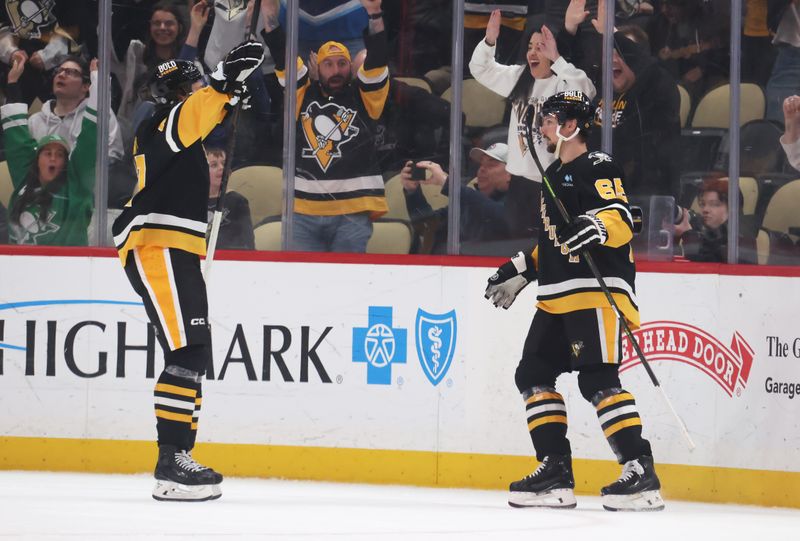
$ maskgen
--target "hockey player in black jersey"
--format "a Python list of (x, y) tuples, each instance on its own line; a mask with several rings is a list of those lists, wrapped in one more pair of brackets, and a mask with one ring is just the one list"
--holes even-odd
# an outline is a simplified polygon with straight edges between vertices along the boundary
[[(543, 187), (541, 199), (541, 225), (537, 247), (530, 255), (521, 252), (499, 268), (489, 280), (485, 295), (496, 306), (508, 309), (520, 291), (531, 282), (538, 280), (537, 307), (514, 379), (526, 405), (528, 427), (540, 466), (531, 475), (510, 484), (509, 504), (515, 507), (576, 507), (565, 401), (555, 388), (556, 378), (564, 372), (578, 371), (578, 386), (583, 397), (595, 406), (600, 426), (623, 469), (620, 479), (601, 489), (603, 506), (609, 510), (660, 510), (664, 508), (649, 442), (642, 437), (642, 424), (633, 396), (622, 388), (618, 373), (621, 356), (621, 328), (616, 316), (582, 254), (589, 250), (623, 316), (632, 330), (640, 326), (634, 283), (635, 269), (630, 243), (633, 233), (633, 221), (624, 188), (622, 170), (607, 153), (587, 151), (586, 140), (594, 113), (588, 98), (578, 90), (556, 93), (543, 104), (540, 115), (541, 129), (557, 159), (545, 172), (554, 194)], [(560, 200), (573, 220), (568, 225), (557, 209), (555, 198)]]
[(202, 141), (224, 117), (235, 95), (241, 96), (245, 79), (263, 62), (264, 52), (261, 43), (249, 40), (232, 49), (211, 76), (210, 86), (193, 91), (201, 76), (192, 62), (172, 59), (157, 66), (149, 87), (158, 106), (152, 118), (139, 125), (134, 143), (134, 157), (138, 178), (137, 192), (113, 225), (114, 240), (127, 276), (137, 294), (141, 296), (150, 322), (154, 325), (165, 356), (165, 367), (155, 386), (154, 398), (159, 454), (155, 470), (156, 485), (152, 497), (164, 501), (201, 501), (221, 497), (222, 475), (196, 462), (192, 457), (202, 399), (201, 381), (212, 356), (206, 288), (200, 266), (200, 257), (205, 255), (209, 185), (209, 171)]

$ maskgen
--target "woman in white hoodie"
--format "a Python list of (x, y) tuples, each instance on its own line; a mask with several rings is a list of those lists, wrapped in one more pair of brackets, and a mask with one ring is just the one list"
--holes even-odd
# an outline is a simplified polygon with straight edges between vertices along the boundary
[[(509, 172), (541, 183), (541, 176), (530, 154), (524, 120), (529, 107), (539, 108), (546, 99), (555, 93), (567, 90), (580, 90), (592, 100), (596, 94), (595, 87), (587, 75), (560, 56), (552, 32), (545, 26), (531, 33), (528, 43), (525, 65), (504, 65), (495, 61), (495, 48), (500, 29), (501, 11), (495, 9), (490, 17), (485, 38), (475, 49), (469, 64), (470, 70), (475, 79), (489, 89), (511, 100), (512, 108), (508, 136), (508, 159), (506, 168)], [(545, 169), (556, 157), (547, 151), (547, 143), (536, 127), (531, 127), (536, 153)]]

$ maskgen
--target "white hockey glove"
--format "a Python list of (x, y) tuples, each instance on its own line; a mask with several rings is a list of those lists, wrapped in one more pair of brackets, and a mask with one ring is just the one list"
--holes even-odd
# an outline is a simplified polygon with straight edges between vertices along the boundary
[(558, 232), (557, 237), (559, 243), (566, 246), (570, 254), (587, 249), (597, 244), (604, 244), (608, 238), (608, 234), (605, 226), (601, 219), (594, 215), (583, 214), (574, 218), (571, 224), (563, 226)]
[(485, 294), (485, 298), (490, 300), (495, 307), (501, 307), (506, 310), (511, 306), (521, 290), (538, 277), (532, 257), (528, 254), (520, 252), (502, 265), (489, 279)]
[(218, 92), (231, 94), (240, 88), (249, 75), (264, 62), (264, 49), (261, 43), (250, 39), (233, 48), (218, 65), (210, 77), (210, 85)]

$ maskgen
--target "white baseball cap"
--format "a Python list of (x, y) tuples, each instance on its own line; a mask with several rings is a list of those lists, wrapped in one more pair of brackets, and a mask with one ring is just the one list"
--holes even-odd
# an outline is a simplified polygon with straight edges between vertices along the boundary
[(507, 163), (507, 158), (508, 148), (506, 144), (502, 143), (495, 143), (486, 148), (485, 150), (477, 147), (471, 149), (469, 153), (470, 159), (477, 163), (480, 161), (482, 155), (487, 155), (496, 160)]

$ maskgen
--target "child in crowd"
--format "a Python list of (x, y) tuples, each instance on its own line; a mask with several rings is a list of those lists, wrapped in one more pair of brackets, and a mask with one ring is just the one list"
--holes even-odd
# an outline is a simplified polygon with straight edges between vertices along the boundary
[[(216, 247), (222, 249), (232, 249), (251, 250), (255, 248), (254, 233), (248, 200), (238, 192), (227, 191), (225, 195), (221, 222)], [(226, 160), (226, 153), (223, 148), (206, 148), (206, 157), (208, 161), (210, 182), (208, 209), (208, 221), (210, 226), (220, 193), (222, 178)]]

